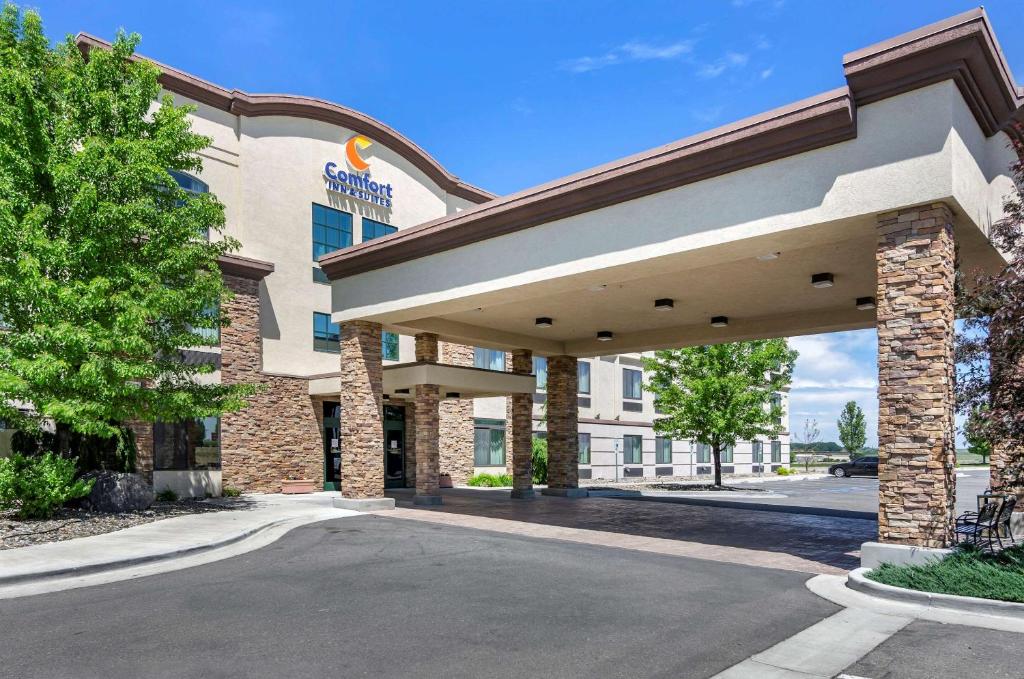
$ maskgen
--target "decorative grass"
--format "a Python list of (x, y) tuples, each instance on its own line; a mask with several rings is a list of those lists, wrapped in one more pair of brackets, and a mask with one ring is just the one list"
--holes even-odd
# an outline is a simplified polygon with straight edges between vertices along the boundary
[(866, 574), (867, 578), (888, 585), (927, 592), (975, 597), (1013, 602), (1024, 603), (1024, 543), (1004, 550), (994, 555), (985, 553), (976, 548), (966, 547), (959, 548), (947, 558), (921, 566), (898, 566), (884, 564)]
[(512, 487), (512, 476), (508, 474), (497, 474), (481, 473), (473, 476), (467, 481), (467, 485), (477, 487)]

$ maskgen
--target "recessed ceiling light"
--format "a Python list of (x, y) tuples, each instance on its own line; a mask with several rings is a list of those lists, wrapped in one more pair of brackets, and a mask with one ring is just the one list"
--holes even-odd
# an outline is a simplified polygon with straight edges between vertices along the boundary
[(717, 328), (724, 327), (728, 326), (728, 316), (716, 316), (711, 318), (711, 326)]
[(811, 285), (816, 288), (828, 288), (834, 286), (834, 278), (832, 273), (817, 273), (812, 275), (811, 280)]
[(535, 326), (542, 328), (547, 328), (552, 326), (553, 322), (550, 317), (537, 317), (535, 320)]
[(587, 288), (589, 291), (598, 292), (603, 291), (607, 289), (607, 284), (597, 284), (599, 285), (594, 285)]
[(666, 311), (674, 309), (674, 300), (670, 298), (662, 298), (655, 300), (654, 306), (657, 311)]
[(603, 330), (605, 331), (598, 331), (595, 338), (599, 341), (604, 342), (610, 341), (614, 339), (614, 335), (612, 331)]
[(769, 261), (774, 260), (779, 258), (781, 254), (780, 252), (771, 252), (766, 254), (758, 255), (756, 258), (761, 261)]
[(445, 398), (460, 398), (460, 393), (458, 392), (446, 392)]
[(856, 309), (861, 310), (870, 310), (876, 308), (876, 303), (874, 297), (860, 297), (856, 299)]

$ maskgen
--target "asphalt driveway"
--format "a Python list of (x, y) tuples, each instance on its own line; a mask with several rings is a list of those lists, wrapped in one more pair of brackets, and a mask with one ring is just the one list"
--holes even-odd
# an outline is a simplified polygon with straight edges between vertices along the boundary
[(300, 527), (268, 548), (204, 566), (126, 582), (0, 602), (0, 652), (5, 676), (24, 678), (251, 677), (311, 676), (368, 677), (708, 677), (834, 613), (838, 607), (812, 595), (804, 586), (807, 574), (487, 532), (377, 516), (359, 516)]

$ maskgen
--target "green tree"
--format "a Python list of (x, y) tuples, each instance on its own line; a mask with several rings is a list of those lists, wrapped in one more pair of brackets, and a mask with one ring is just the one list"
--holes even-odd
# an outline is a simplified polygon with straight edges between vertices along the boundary
[(968, 452), (974, 455), (981, 456), (983, 464), (987, 464), (991, 451), (991, 442), (987, 437), (987, 429), (983, 412), (979, 409), (975, 409), (970, 412), (964, 427), (964, 435), (965, 439), (968, 444)]
[(840, 440), (852, 459), (857, 457), (866, 442), (866, 424), (863, 411), (855, 401), (849, 401), (845, 405), (837, 422), (837, 426)]
[[(139, 36), (120, 33), (111, 49), (81, 54), (71, 37), (50, 49), (39, 15), (7, 3), (0, 14), (0, 314), (6, 329), (0, 333), (0, 418), (30, 429), (47, 419), (56, 423), (58, 453), (68, 454), (74, 434), (109, 440), (115, 448), (123, 433), (122, 423), (132, 419), (173, 421), (211, 415), (241, 407), (253, 386), (198, 384), (197, 375), (212, 371), (213, 365), (192, 365), (181, 360), (181, 347), (217, 344), (204, 330), (228, 322), (217, 309), (228, 294), (218, 267), (218, 256), (239, 247), (235, 240), (221, 236), (225, 210), (213, 195), (194, 195), (181, 189), (169, 171), (200, 172), (199, 152), (212, 141), (191, 131), (187, 107), (175, 106), (170, 96), (159, 99), (158, 67), (133, 57)], [(35, 413), (25, 417), (14, 406), (14, 401), (31, 405)]]
[(731, 343), (656, 352), (654, 357), (644, 357), (643, 364), (650, 377), (646, 388), (653, 392), (661, 416), (655, 419), (654, 428), (657, 433), (673, 439), (689, 439), (712, 447), (716, 487), (721, 485), (721, 451), (741, 440), (751, 440), (759, 436), (776, 436), (785, 428), (779, 423), (784, 411), (772, 397), (790, 383), (797, 352), (790, 349), (783, 338)]

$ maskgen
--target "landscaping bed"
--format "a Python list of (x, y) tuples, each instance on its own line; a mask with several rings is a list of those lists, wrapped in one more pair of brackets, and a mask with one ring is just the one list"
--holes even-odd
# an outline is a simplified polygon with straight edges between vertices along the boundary
[(960, 548), (944, 559), (920, 566), (914, 565), (895, 566), (890, 564), (883, 564), (865, 575), (868, 579), (887, 585), (925, 592), (990, 599), (1024, 604), (1024, 543), (991, 555), (976, 549)]
[(722, 492), (759, 493), (771, 493), (767, 489), (748, 486), (714, 486), (713, 484), (695, 483), (661, 482), (623, 482), (598, 485), (589, 485), (583, 486), (588, 490), (606, 491), (621, 490), (644, 490), (690, 492)]
[(0, 550), (103, 534), (176, 516), (230, 510), (236, 507), (231, 503), (215, 502), (193, 499), (187, 499), (171, 502), (156, 502), (145, 510), (113, 514), (87, 511), (75, 508), (60, 508), (50, 519), (16, 519), (14, 510), (0, 513)]

